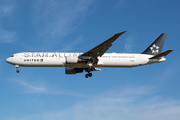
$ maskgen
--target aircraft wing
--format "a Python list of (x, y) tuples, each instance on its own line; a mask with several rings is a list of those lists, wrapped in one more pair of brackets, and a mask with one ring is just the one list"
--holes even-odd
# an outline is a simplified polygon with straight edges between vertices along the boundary
[(121, 32), (116, 34), (107, 40), (97, 46), (90, 50), (86, 52), (79, 56), (80, 59), (84, 59), (87, 60), (93, 58), (101, 57), (112, 45), (113, 42), (121, 35), (127, 31), (123, 31), (125, 32)]

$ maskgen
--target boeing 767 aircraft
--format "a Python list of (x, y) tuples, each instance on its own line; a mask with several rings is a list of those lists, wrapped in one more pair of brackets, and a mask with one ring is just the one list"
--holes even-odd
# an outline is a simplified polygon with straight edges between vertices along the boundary
[(99, 71), (101, 70), (96, 67), (109, 67), (124, 68), (128, 68), (140, 66), (149, 64), (158, 63), (159, 63), (166, 60), (164, 57), (174, 50), (171, 49), (166, 51), (162, 53), (161, 52), (165, 39), (167, 34), (163, 33), (143, 52), (139, 54), (133, 54), (109, 53), (105, 53), (112, 45), (113, 42), (121, 35), (127, 31), (125, 31), (116, 34), (107, 40), (103, 42), (97, 46), (88, 51), (84, 53), (62, 53), (56, 52), (52, 53), (42, 52), (25, 52), (13, 54), (12, 56), (6, 59), (6, 62), (15, 66), (17, 70), (15, 71), (19, 74), (19, 67), (65, 67), (65, 73), (68, 74), (72, 74), (81, 73), (84, 71), (88, 73), (84, 76), (87, 78), (92, 76), (92, 71)]

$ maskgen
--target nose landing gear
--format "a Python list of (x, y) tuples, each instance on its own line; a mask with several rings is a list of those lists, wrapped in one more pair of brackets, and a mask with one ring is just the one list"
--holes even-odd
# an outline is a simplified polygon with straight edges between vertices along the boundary
[(16, 69), (16, 72), (19, 73), (19, 65), (15, 65)]

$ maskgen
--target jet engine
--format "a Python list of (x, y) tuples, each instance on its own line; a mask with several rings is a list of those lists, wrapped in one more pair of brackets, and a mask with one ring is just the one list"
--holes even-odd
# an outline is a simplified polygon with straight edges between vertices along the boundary
[(83, 71), (83, 69), (81, 68), (76, 68), (66, 67), (65, 70), (65, 74), (71, 74), (82, 73)]
[(76, 56), (67, 56), (66, 59), (66, 63), (70, 64), (69, 63), (71, 64), (72, 63), (78, 63), (78, 57)]

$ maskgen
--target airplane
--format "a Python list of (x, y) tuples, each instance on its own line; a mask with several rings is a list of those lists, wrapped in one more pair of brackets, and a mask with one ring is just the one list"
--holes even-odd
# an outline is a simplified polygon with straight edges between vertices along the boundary
[(161, 53), (161, 51), (163, 47), (165, 39), (167, 34), (166, 33), (162, 33), (155, 41), (151, 43), (149, 47), (139, 54), (133, 54), (127, 53), (129, 54), (121, 53), (105, 53), (112, 45), (115, 40), (124, 33), (127, 31), (123, 31), (123, 32), (118, 33), (113, 36), (107, 40), (103, 42), (97, 46), (88, 51), (84, 53), (68, 53), (50, 52), (52, 53), (44, 52), (23, 52), (14, 54), (10, 57), (6, 59), (6, 62), (15, 66), (16, 68), (16, 72), (19, 73), (19, 67), (65, 67), (65, 74), (74, 74), (78, 73), (87, 72), (85, 75), (86, 78), (91, 77), (92, 77), (92, 71), (100, 71), (99, 67), (102, 68), (107, 68), (111, 67), (118, 68), (128, 68), (146, 65), (155, 63), (159, 63), (164, 61), (166, 60), (164, 57), (174, 50), (172, 49), (171, 49)]

